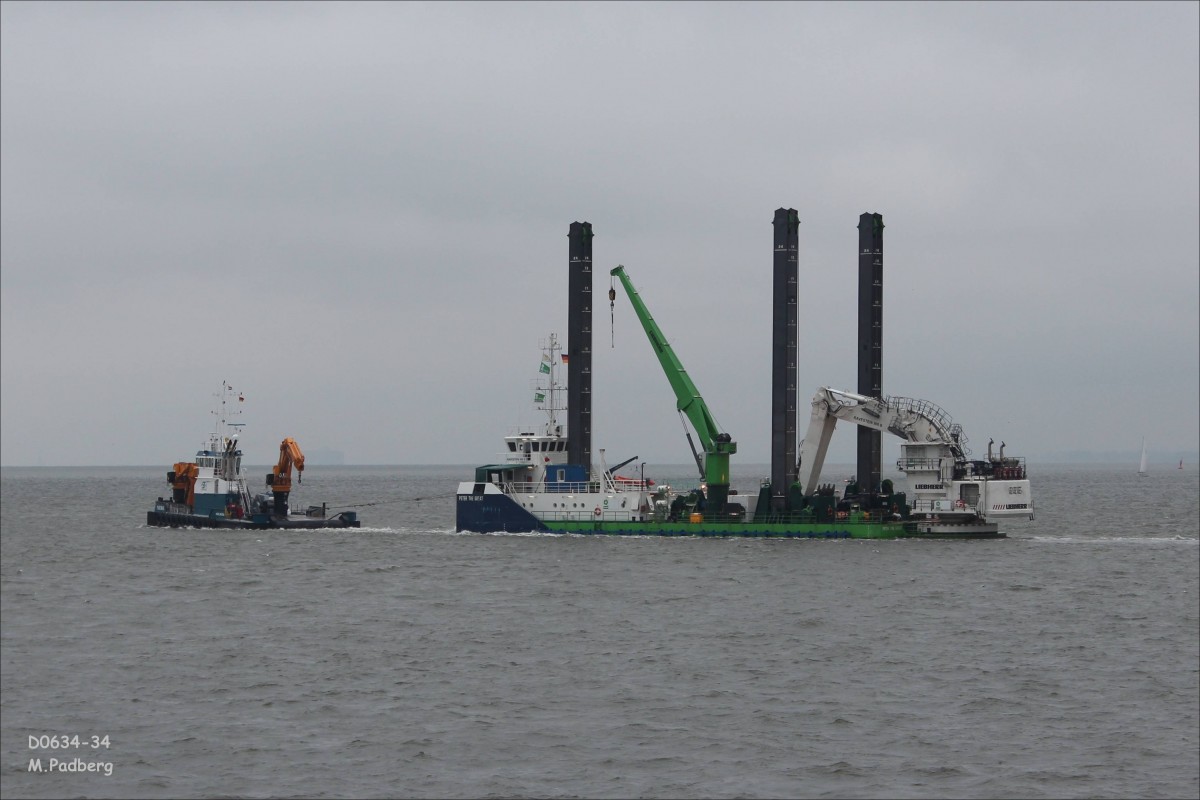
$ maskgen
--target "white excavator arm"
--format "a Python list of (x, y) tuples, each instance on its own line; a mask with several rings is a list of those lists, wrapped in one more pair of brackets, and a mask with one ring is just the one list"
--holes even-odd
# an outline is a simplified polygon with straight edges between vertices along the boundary
[(907, 509), (917, 529), (931, 534), (946, 533), (955, 534), (997, 530), (995, 519), (1025, 516), (1033, 520), (1034, 507), (1030, 484), (1022, 458), (992, 456), (990, 441), (987, 460), (969, 460), (963, 430), (939, 407), (927, 401), (896, 397), (874, 398), (823, 387), (813, 397), (810, 425), (801, 446), (798, 478), (807, 497), (816, 493), (830, 438), (838, 420), (845, 420), (870, 429), (889, 432), (903, 440), (898, 468), (908, 476)]
[(810, 425), (801, 446), (798, 476), (805, 495), (810, 497), (817, 488), (828, 445), (838, 420), (844, 420), (875, 430), (889, 432), (908, 442), (946, 443), (950, 445), (961, 455), (958, 443), (959, 427), (951, 424), (946, 413), (932, 403), (904, 398), (879, 399), (855, 394), (822, 386), (813, 397)]

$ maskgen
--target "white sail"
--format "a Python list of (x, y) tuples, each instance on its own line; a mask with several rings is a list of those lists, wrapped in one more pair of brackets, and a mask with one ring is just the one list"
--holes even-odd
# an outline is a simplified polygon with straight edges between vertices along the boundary
[(1144, 436), (1143, 438), (1142, 443), (1142, 448), (1140, 464), (1138, 472), (1139, 475), (1147, 475), (1147, 456)]

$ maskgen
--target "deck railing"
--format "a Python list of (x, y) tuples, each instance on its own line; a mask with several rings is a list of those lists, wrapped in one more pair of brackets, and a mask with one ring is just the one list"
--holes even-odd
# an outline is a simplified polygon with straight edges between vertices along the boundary
[(648, 482), (631, 479), (614, 480), (611, 487), (607, 486), (602, 487), (600, 481), (558, 482), (508, 482), (501, 484), (501, 489), (508, 493), (525, 494), (540, 494), (544, 493), (565, 494), (585, 494), (609, 491), (614, 487), (617, 492), (646, 491), (649, 487)]

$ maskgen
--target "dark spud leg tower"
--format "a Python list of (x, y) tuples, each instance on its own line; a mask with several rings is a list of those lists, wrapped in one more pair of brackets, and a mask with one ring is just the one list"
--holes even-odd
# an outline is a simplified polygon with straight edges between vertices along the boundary
[(775, 211), (774, 222), (772, 351), (771, 364), (772, 383), (771, 474), (771, 507), (773, 511), (785, 511), (788, 489), (797, 478), (796, 447), (797, 403), (796, 365), (798, 336), (797, 330), (798, 234), (799, 218), (796, 210), (780, 208)]
[[(858, 349), (858, 394), (882, 399), (881, 383), (882, 363), (882, 239), (884, 226), (881, 213), (865, 213), (860, 216), (858, 268), (859, 276)], [(881, 471), (881, 433), (859, 425), (857, 429), (857, 481), (860, 494), (876, 494), (880, 491)]]
[(592, 303), (592, 226), (587, 222), (572, 222), (569, 231), (569, 296), (567, 349), (568, 447), (569, 463), (591, 467)]

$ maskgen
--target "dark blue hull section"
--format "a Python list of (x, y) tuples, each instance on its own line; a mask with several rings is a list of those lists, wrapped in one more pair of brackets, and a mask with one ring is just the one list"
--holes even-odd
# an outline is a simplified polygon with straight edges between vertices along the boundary
[(549, 527), (506, 495), (495, 494), (477, 495), (461, 495), (457, 496), (456, 528), (457, 532), (493, 533), (544, 532), (582, 535), (675, 536), (776, 536), (794, 538), (851, 539), (849, 530), (797, 530), (773, 532), (738, 530), (738, 526), (720, 526), (715, 530), (707, 530), (683, 522), (671, 523), (604, 521), (590, 521), (566, 525), (560, 530)]
[(518, 505), (508, 496), (497, 494), (461, 494), (457, 496), (456, 515), (456, 530), (460, 532), (492, 533), (507, 532), (546, 532), (550, 530), (533, 515)]
[(176, 513), (156, 510), (147, 512), (147, 526), (159, 527), (215, 528), (248, 530), (295, 529), (356, 528), (360, 527), (356, 512), (346, 512), (327, 518), (319, 518), (292, 516), (288, 517), (274, 517), (265, 515), (241, 519)]

